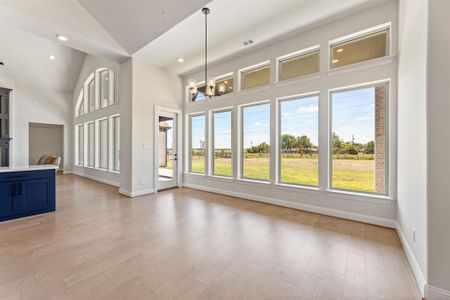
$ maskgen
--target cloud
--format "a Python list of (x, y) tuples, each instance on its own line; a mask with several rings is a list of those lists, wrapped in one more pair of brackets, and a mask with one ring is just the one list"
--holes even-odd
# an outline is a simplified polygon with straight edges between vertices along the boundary
[(299, 112), (304, 112), (309, 113), (318, 112), (318, 105), (312, 105), (311, 103), (311, 105), (299, 107), (297, 110)]
[(360, 121), (371, 120), (374, 118), (370, 116), (363, 116), (361, 117), (355, 118), (356, 121)]

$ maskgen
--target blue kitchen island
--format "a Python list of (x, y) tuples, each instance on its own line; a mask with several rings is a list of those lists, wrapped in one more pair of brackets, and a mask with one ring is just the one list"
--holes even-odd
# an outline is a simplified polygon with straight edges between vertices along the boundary
[(16, 168), (12, 167), (4, 167), (0, 168), (0, 222), (39, 214), (47, 213), (55, 211), (55, 166), (51, 165), (41, 165), (37, 166), (29, 166)]

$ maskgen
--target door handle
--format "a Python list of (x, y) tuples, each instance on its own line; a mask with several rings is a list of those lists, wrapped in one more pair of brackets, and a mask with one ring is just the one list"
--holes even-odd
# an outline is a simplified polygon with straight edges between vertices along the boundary
[(177, 154), (175, 152), (174, 156), (174, 160), (177, 161)]

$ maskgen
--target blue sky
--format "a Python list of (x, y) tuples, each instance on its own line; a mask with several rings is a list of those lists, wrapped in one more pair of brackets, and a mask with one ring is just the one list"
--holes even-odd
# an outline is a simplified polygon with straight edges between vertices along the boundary
[(332, 93), (332, 125), (333, 131), (337, 133), (342, 140), (351, 142), (353, 134), (357, 143), (365, 143), (374, 140), (375, 96), (375, 87), (368, 87), (355, 90)]
[[(375, 87), (371, 87), (348, 91), (336, 92), (332, 94), (332, 130), (338, 134), (343, 141), (351, 141), (353, 134), (357, 143), (366, 143), (374, 139)], [(318, 145), (318, 96), (309, 97), (282, 101), (280, 105), (281, 129), (281, 134), (290, 134), (296, 136), (307, 135), (314, 145)], [(270, 104), (266, 104), (244, 107), (243, 112), (243, 142), (245, 148), (257, 145), (263, 142), (270, 144)], [(231, 113), (227, 112), (215, 113), (215, 148), (231, 148)], [(200, 141), (205, 141), (205, 116), (193, 116), (192, 120), (193, 148), (200, 148)]]

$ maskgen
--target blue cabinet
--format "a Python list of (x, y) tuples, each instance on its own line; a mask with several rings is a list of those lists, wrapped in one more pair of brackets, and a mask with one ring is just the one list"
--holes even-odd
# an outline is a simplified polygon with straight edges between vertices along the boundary
[(8, 220), (28, 216), (55, 211), (55, 170), (38, 170), (36, 171), (8, 172), (4, 173), (0, 173), (0, 221)]

